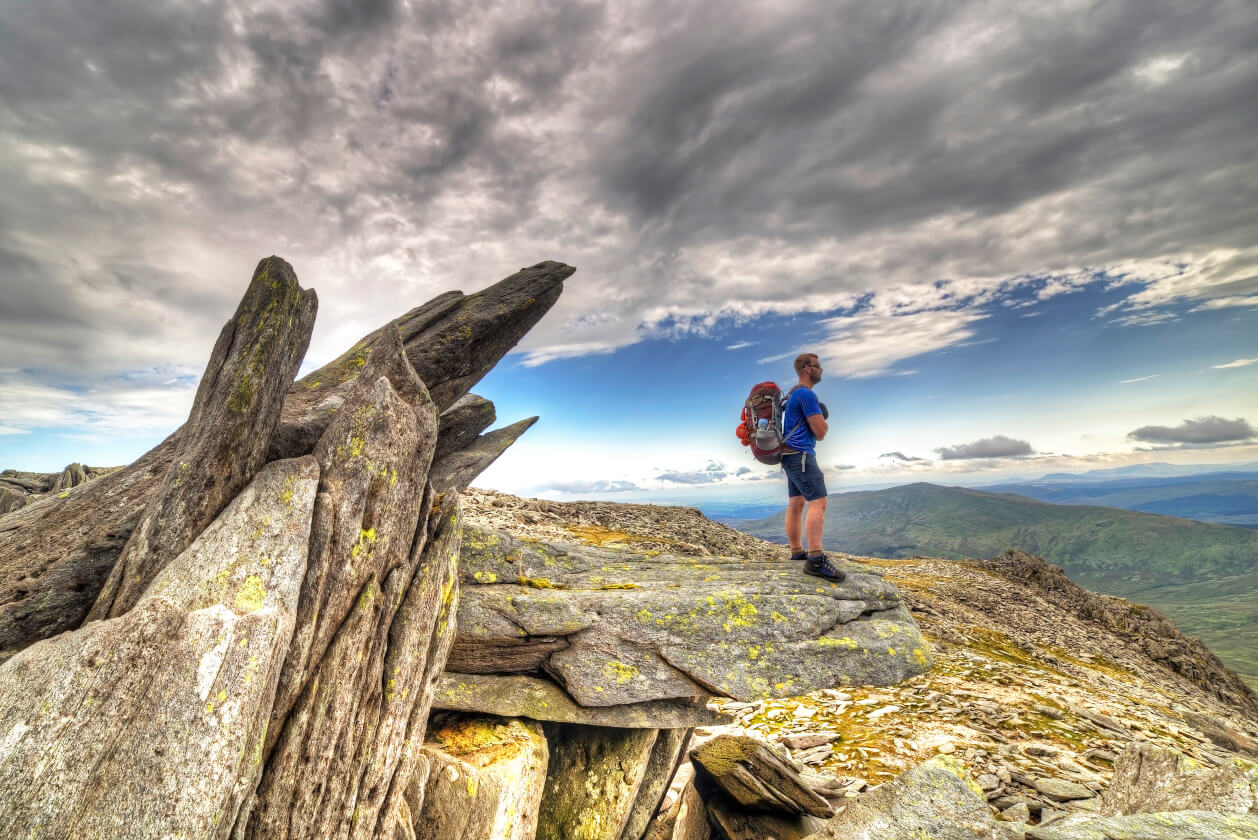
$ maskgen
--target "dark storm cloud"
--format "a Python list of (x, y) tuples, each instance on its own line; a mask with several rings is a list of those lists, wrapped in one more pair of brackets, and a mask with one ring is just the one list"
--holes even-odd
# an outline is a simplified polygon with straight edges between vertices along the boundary
[(1033, 449), (1027, 441), (1014, 439), (1001, 435), (981, 439), (971, 443), (942, 447), (935, 450), (942, 460), (986, 459), (1024, 456), (1033, 454)]
[[(311, 352), (328, 358), (382, 319), (449, 287), (476, 288), (538, 258), (561, 258), (581, 268), (580, 280), (525, 343), (535, 361), (605, 351), (666, 330), (705, 329), (716, 317), (838, 308), (838, 297), (922, 283), (918, 307), (972, 299), (1022, 275), (1100, 266), (1128, 276), (1129, 301), (1107, 314), (1120, 323), (1140, 323), (1139, 311), (1185, 296), (1224, 305), (1257, 293), (1258, 131), (1258, 19), (1243, 0), (1120, 0), (1009, 7), (985, 2), (613, 2), (518, 4), (333, 0), (264, 4), (46, 1), (8, 4), (0, 37), (0, 247), (5, 263), (0, 292), (21, 304), (0, 314), (0, 356), (72, 377), (133, 365), (198, 364), (261, 255), (285, 255), (343, 323), (321, 322)], [(929, 342), (933, 350), (971, 337), (972, 311), (956, 309)]]
[(1127, 434), (1128, 439), (1156, 444), (1176, 444), (1201, 445), (1235, 443), (1249, 441), (1258, 435), (1253, 426), (1241, 417), (1231, 420), (1216, 416), (1208, 416), (1184, 421), (1177, 427), (1157, 426), (1152, 425), (1139, 428)]

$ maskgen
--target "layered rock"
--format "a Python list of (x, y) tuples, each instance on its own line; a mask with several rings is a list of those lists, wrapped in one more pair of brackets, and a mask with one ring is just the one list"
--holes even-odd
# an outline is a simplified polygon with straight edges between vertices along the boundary
[(580, 545), (519, 540), (506, 533), (467, 531), (462, 550), (461, 578), (464, 589), (458, 633), (448, 669), (462, 673), (547, 672), (583, 707), (608, 707), (669, 699), (722, 695), (742, 699), (789, 696), (836, 685), (893, 683), (930, 668), (928, 650), (894, 587), (866, 568), (851, 566), (842, 585), (806, 576), (789, 564), (743, 558), (658, 555)]

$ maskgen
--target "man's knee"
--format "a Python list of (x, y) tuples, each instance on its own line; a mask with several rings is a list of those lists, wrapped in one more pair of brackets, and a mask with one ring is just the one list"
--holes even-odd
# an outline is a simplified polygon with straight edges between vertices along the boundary
[(793, 496), (788, 498), (788, 510), (796, 511), (797, 512), (803, 509), (805, 502), (804, 498), (801, 496)]
[(810, 511), (816, 510), (818, 512), (824, 512), (827, 506), (827, 496), (822, 496), (808, 502)]

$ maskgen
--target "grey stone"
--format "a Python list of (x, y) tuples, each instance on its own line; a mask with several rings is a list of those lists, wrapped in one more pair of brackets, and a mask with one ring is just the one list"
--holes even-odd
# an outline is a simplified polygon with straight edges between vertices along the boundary
[(318, 472), (313, 458), (270, 463), (193, 543), (161, 571), (131, 612), (32, 645), (0, 665), (0, 730), (7, 734), (0, 760), (0, 836), (145, 838), (184, 836), (212, 837), (230, 827), (242, 802), (257, 781), (265, 731), (279, 671), (293, 628), (303, 574)]
[(695, 786), (692, 775), (681, 787), (673, 806), (657, 816), (649, 825), (642, 840), (709, 840), (712, 833), (705, 803)]
[(742, 808), (777, 812), (788, 816), (807, 815), (828, 819), (835, 814), (832, 806), (805, 783), (793, 765), (764, 742), (746, 736), (722, 734), (707, 741), (692, 751), (691, 757), (697, 768), (702, 768), (701, 779), (705, 774)]
[(775, 812), (762, 812), (746, 809), (726, 794), (718, 793), (706, 799), (706, 807), (710, 820), (719, 830), (720, 835), (729, 840), (800, 840), (823, 829), (826, 821), (818, 817), (797, 814), (791, 815)]
[(415, 840), (533, 840), (537, 827), (538, 810), (547, 775), (547, 743), (540, 724), (528, 721), (479, 716), (445, 715), (434, 718), (423, 751), (431, 768), (423, 789), (422, 810), (411, 819)]
[(655, 729), (623, 729), (562, 724), (545, 724), (551, 751), (546, 786), (540, 806), (537, 840), (619, 840), (627, 823), (644, 777), (650, 755), (658, 734)]
[(829, 821), (815, 837), (836, 840), (885, 840), (889, 838), (929, 838), (937, 840), (989, 840), (997, 829), (995, 820), (980, 790), (970, 777), (963, 763), (950, 756), (936, 756), (857, 799), (840, 814)]
[(1041, 825), (1028, 829), (1026, 836), (1032, 840), (1251, 840), (1258, 835), (1258, 817), (1247, 815), (1224, 814), (1208, 811), (1180, 811), (1109, 817), (1078, 815), (1064, 817), (1048, 825)]
[(978, 776), (977, 781), (981, 789), (985, 792), (990, 792), (999, 789), (1001, 785), (1001, 781), (995, 774), (982, 774)]
[(307, 350), (318, 306), (313, 290), (302, 290), (290, 265), (276, 256), (260, 261), (251, 282), (234, 315), (223, 327), (201, 380), (187, 421), (178, 433), (172, 462), (87, 616), (91, 620), (121, 615), (133, 605), (159, 570), (192, 542), (265, 463), (269, 440), (279, 420), (286, 392)]
[(576, 703), (560, 686), (549, 680), (521, 675), (483, 675), (444, 673), (437, 684), (434, 708), (495, 714), (510, 717), (525, 717), (537, 720), (621, 728), (651, 728), (655, 726), (671, 729), (728, 723), (731, 718), (708, 708), (704, 702), (693, 699), (662, 700), (616, 706), (584, 707)]
[(1001, 811), (1002, 818), (1014, 822), (1029, 823), (1030, 819), (1030, 811), (1028, 805), (1024, 802), (1019, 802)]
[(1114, 816), (1141, 813), (1187, 810), (1207, 810), (1228, 813), (1258, 812), (1258, 766), (1238, 759), (1222, 767), (1207, 767), (1177, 751), (1146, 742), (1129, 745), (1115, 762), (1113, 777), (1103, 796), (1104, 814)]
[(780, 742), (792, 750), (805, 750), (833, 743), (842, 737), (839, 733), (833, 732), (787, 734), (777, 737)]
[(1090, 798), (1094, 795), (1092, 790), (1078, 783), (1062, 779), (1047, 777), (1034, 778), (1034, 788), (1041, 794), (1050, 799), (1060, 802)]

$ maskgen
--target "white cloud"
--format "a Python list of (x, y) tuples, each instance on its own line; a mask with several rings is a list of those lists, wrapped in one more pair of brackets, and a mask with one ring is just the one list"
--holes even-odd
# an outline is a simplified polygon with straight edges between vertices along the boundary
[(1247, 366), (1258, 363), (1258, 358), (1241, 358), (1228, 363), (1211, 366), (1215, 369), (1227, 369)]
[(867, 378), (889, 374), (897, 363), (927, 353), (947, 348), (972, 338), (976, 334), (973, 325), (988, 316), (973, 310), (926, 310), (897, 315), (884, 305), (855, 314), (822, 320), (827, 333), (817, 350), (828, 375), (849, 378)]
[(1129, 384), (1152, 380), (1158, 378), (1160, 374), (1149, 375), (1130, 379), (1120, 380), (1118, 384)]

